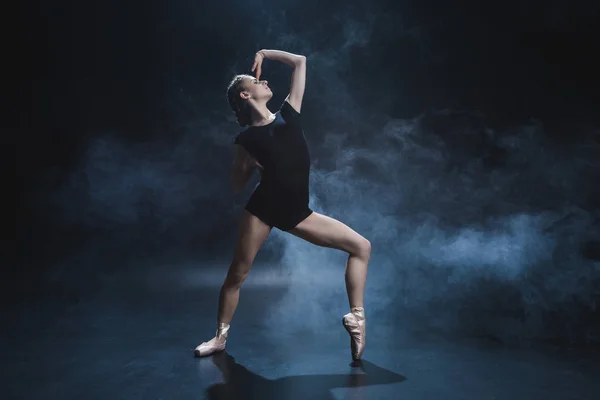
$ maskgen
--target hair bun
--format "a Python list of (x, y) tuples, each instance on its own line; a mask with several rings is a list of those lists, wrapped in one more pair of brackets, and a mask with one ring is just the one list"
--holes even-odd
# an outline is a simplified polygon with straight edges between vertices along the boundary
[(251, 124), (251, 111), (246, 102), (247, 101), (242, 100), (239, 95), (244, 89), (242, 85), (243, 80), (247, 75), (235, 75), (227, 89), (227, 99), (230, 106), (236, 117), (237, 122), (239, 126), (243, 127)]

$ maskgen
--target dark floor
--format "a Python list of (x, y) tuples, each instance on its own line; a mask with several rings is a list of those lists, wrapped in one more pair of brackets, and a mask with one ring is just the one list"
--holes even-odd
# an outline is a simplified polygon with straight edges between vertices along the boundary
[[(246, 285), (231, 328), (227, 351), (216, 356), (199, 359), (193, 357), (193, 347), (214, 335), (218, 276), (207, 274), (186, 277), (187, 286), (164, 281), (119, 279), (94, 292), (92, 282), (88, 297), (63, 302), (60, 308), (51, 302), (34, 302), (10, 309), (9, 320), (17, 321), (2, 335), (3, 347), (10, 350), (4, 358), (2, 377), (11, 399), (358, 399), (529, 399), (600, 399), (600, 372), (598, 354), (581, 350), (535, 349), (520, 349), (469, 340), (452, 340), (416, 338), (368, 317), (368, 343), (362, 363), (352, 363), (349, 351), (349, 339), (341, 324), (341, 314), (316, 333), (309, 329), (297, 334), (278, 326), (265, 326), (260, 315), (285, 294), (285, 285)], [(299, 319), (304, 310), (297, 310)]]

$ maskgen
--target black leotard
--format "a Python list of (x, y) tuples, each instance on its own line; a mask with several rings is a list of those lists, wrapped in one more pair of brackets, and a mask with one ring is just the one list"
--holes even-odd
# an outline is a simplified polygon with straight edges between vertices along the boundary
[(309, 186), (310, 158), (301, 120), (301, 115), (290, 105), (288, 101), (284, 101), (272, 122), (266, 125), (250, 127), (236, 136), (234, 143), (242, 145), (263, 167), (261, 174), (261, 179), (247, 203), (245, 209), (269, 225), (284, 230), (290, 230), (307, 217), (313, 212), (308, 206), (309, 198)]

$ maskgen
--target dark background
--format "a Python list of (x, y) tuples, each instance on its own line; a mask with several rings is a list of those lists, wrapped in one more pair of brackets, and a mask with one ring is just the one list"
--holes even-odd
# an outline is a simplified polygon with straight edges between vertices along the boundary
[[(265, 47), (307, 55), (309, 65), (303, 111), (313, 164), (312, 208), (342, 220), (371, 240), (374, 249), (370, 277), (372, 308), (395, 306), (388, 316), (432, 330), (450, 328), (513, 339), (551, 340), (587, 344), (599, 342), (600, 260), (598, 162), (600, 146), (598, 28), (600, 5), (597, 1), (462, 1), (305, 1), (142, 2), (45, 2), (27, 11), (15, 32), (7, 86), (5, 133), (15, 146), (16, 202), (16, 233), (8, 235), (8, 251), (16, 255), (4, 283), (5, 304), (51, 300), (57, 304), (79, 302), (108, 276), (117, 277), (141, 264), (164, 260), (199, 263), (216, 259), (229, 261), (238, 218), (253, 184), (239, 197), (228, 186), (232, 141), (239, 130), (225, 100), (225, 89), (234, 73), (249, 73), (255, 51)], [(287, 93), (290, 70), (267, 59), (262, 72), (276, 93), (269, 107), (274, 112)], [(293, 247), (284, 234), (276, 236), (262, 255), (274, 262)]]

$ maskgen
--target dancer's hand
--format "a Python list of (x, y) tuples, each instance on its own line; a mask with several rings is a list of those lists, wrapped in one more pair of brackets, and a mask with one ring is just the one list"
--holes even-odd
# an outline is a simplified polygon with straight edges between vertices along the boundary
[(248, 160), (248, 166), (252, 167), (256, 167), (262, 170), (263, 170), (263, 166), (254, 158), (253, 157), (249, 157)]
[(252, 72), (254, 72), (256, 68), (256, 79), (260, 80), (262, 62), (265, 57), (263, 53), (259, 50), (255, 55), (254, 63), (251, 69)]

